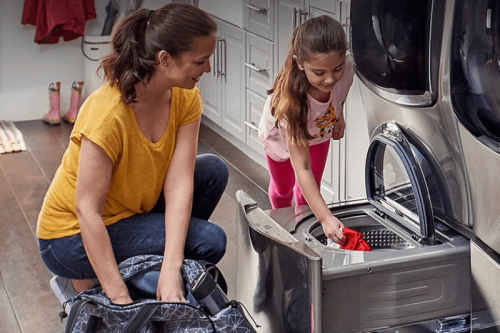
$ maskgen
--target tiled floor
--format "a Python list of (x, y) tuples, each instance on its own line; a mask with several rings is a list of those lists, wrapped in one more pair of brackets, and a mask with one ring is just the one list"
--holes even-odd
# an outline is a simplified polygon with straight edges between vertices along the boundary
[[(16, 122), (23, 135), (27, 146), (27, 151), (0, 155), (0, 333), (50, 333), (63, 332), (65, 321), (61, 323), (58, 316), (61, 307), (49, 287), (49, 281), (52, 275), (45, 267), (39, 256), (36, 240), (34, 235), (37, 217), (45, 193), (55, 173), (68, 142), (71, 126), (65, 123), (60, 126), (48, 126), (39, 121)], [(230, 169), (230, 179), (225, 193), (211, 220), (223, 226), (228, 236), (228, 244), (227, 253), (219, 265), (229, 285), (229, 297), (234, 298), (236, 294), (236, 235), (235, 224), (237, 209), (235, 194), (237, 190), (243, 189), (264, 209), (270, 208), (266, 191), (269, 178), (266, 170), (254, 162), (228, 142), (203, 124), (200, 132), (199, 153), (215, 153), (227, 161)]]

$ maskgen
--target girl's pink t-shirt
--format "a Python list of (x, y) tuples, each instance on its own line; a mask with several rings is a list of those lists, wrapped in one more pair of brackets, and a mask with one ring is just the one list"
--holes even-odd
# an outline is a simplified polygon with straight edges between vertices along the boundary
[[(322, 143), (331, 139), (334, 123), (343, 111), (348, 92), (353, 82), (353, 63), (352, 56), (348, 54), (346, 57), (344, 74), (340, 81), (336, 83), (330, 94), (330, 99), (325, 102), (320, 102), (316, 100), (308, 94), (309, 111), (308, 114), (308, 132), (315, 137), (308, 142), (310, 146)], [(264, 106), (263, 113), (259, 123), (258, 130), (259, 138), (263, 144), (264, 150), (269, 157), (278, 162), (287, 160), (290, 158), (287, 145), (285, 132), (283, 130), (287, 124), (280, 124), (281, 129), (276, 127), (276, 118), (272, 115), (270, 106), (272, 95), (269, 95)]]

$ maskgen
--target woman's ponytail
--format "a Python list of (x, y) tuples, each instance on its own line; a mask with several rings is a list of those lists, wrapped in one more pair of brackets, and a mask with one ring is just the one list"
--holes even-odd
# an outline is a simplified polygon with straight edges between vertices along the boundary
[(217, 27), (216, 23), (207, 13), (191, 5), (179, 3), (170, 3), (156, 10), (140, 9), (133, 12), (119, 22), (113, 29), (111, 42), (112, 52), (104, 57), (99, 67), (103, 69), (107, 81), (112, 85), (117, 84), (125, 104), (134, 103), (136, 96), (135, 85), (142, 81), (148, 82), (155, 71), (157, 64), (156, 57), (157, 53), (163, 50), (173, 57), (177, 57), (191, 50), (194, 38), (208, 36), (216, 31)]

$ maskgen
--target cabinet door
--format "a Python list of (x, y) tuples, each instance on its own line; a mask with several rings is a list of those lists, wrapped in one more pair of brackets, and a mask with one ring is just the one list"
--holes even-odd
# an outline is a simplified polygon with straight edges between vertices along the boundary
[(173, 3), (185, 3), (190, 4), (194, 6), (198, 6), (198, 0), (172, 0)]
[(247, 34), (246, 55), (246, 60), (245, 65), (247, 73), (246, 78), (246, 87), (263, 96), (267, 96), (267, 90), (272, 88), (274, 77), (274, 43), (258, 36), (249, 33)]
[(256, 93), (249, 89), (247, 89), (247, 122), (245, 123), (247, 128), (247, 138), (246, 143), (252, 150), (256, 152), (261, 156), (263, 156), (263, 146), (258, 137), (257, 129), (260, 119), (262, 115), (264, 106), (266, 101), (266, 98)]
[(309, 14), (309, 18), (316, 17), (323, 15), (330, 16), (340, 22), (341, 22), (341, 5), (339, 1), (331, 0), (309, 0), (308, 7), (307, 5), (307, 10)]
[(326, 203), (337, 202), (345, 199), (345, 175), (343, 172), (345, 169), (345, 143), (344, 145), (345, 138), (338, 140), (330, 140), (330, 148), (328, 156), (322, 178), (321, 189), (321, 193)]
[(244, 9), (243, 4), (244, 0), (193, 0), (198, 2), (199, 8), (207, 12), (213, 16), (221, 19), (232, 24), (241, 28), (243, 27), (243, 15)]
[(220, 64), (220, 72), (223, 90), (222, 100), (223, 106), (222, 127), (231, 134), (241, 141), (245, 142), (245, 129), (244, 125), (245, 117), (245, 44), (246, 31), (228, 24), (221, 24), (220, 29), (224, 32), (223, 40), (219, 41), (219, 49), (221, 53)]
[(217, 46), (215, 51), (210, 60), (211, 62), (211, 73), (206, 73), (202, 76), (198, 85), (199, 89), (200, 89), (203, 102), (203, 114), (217, 125), (222, 127), (222, 87), (219, 68), (221, 63), (220, 58), (222, 56), (220, 50), (219, 45), (223, 39), (223, 31), (218, 28), (217, 37)]
[(351, 30), (350, 9), (350, 3), (348, 3), (344, 1), (342, 1), (340, 7), (341, 17), (341, 21), (340, 21), (346, 32), (346, 36), (348, 43), (349, 47), (351, 44)]
[(255, 34), (263, 37), (270, 40), (273, 40), (274, 34), (274, 8), (273, 6), (274, 0), (245, 0), (243, 7), (244, 25), (246, 30)]
[(300, 23), (304, 21), (307, 16), (307, 13), (304, 9), (304, 0), (280, 0), (278, 4), (277, 15), (277, 29), (278, 33), (277, 40), (277, 53), (278, 63), (277, 61), (278, 68), (281, 67), (287, 54), (293, 31)]
[(359, 79), (355, 76), (353, 83), (346, 101), (347, 110), (345, 114), (346, 118), (346, 129), (345, 133), (346, 141), (346, 165), (349, 167), (345, 169), (346, 176), (346, 200), (362, 199), (366, 198), (365, 171), (366, 156), (370, 142), (368, 130), (366, 114), (364, 110), (359, 87), (361, 83)]

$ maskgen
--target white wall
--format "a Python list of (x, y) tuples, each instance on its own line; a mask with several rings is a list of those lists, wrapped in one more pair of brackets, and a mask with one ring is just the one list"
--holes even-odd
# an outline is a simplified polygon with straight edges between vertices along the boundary
[(61, 109), (69, 108), (70, 87), (73, 81), (83, 80), (83, 60), (80, 48), (80, 39), (69, 42), (62, 42), (50, 45), (39, 45), (34, 42), (35, 26), (23, 26), (21, 22), (24, 1), (14, 0), (3, 0), (0, 12), (0, 120), (19, 120), (40, 119), (48, 109), (48, 87), (51, 82), (62, 81), (61, 96)]
[[(81, 50), (82, 38), (67, 42), (62, 39), (56, 44), (40, 45), (34, 42), (35, 27), (21, 24), (24, 1), (20, 0), (2, 0), (2, 5), (0, 11), (0, 120), (7, 120), (18, 121), (40, 119), (48, 111), (49, 105), (48, 87), (51, 82), (61, 81), (61, 115), (68, 110), (71, 85), (73, 81), (85, 81), (86, 71), (90, 68)], [(100, 35), (106, 14), (105, 7), (109, 1), (106, 0), (94, 0), (98, 18), (86, 22), (86, 35)], [(155, 9), (170, 1), (166, 0), (144, 0), (143, 7)]]

